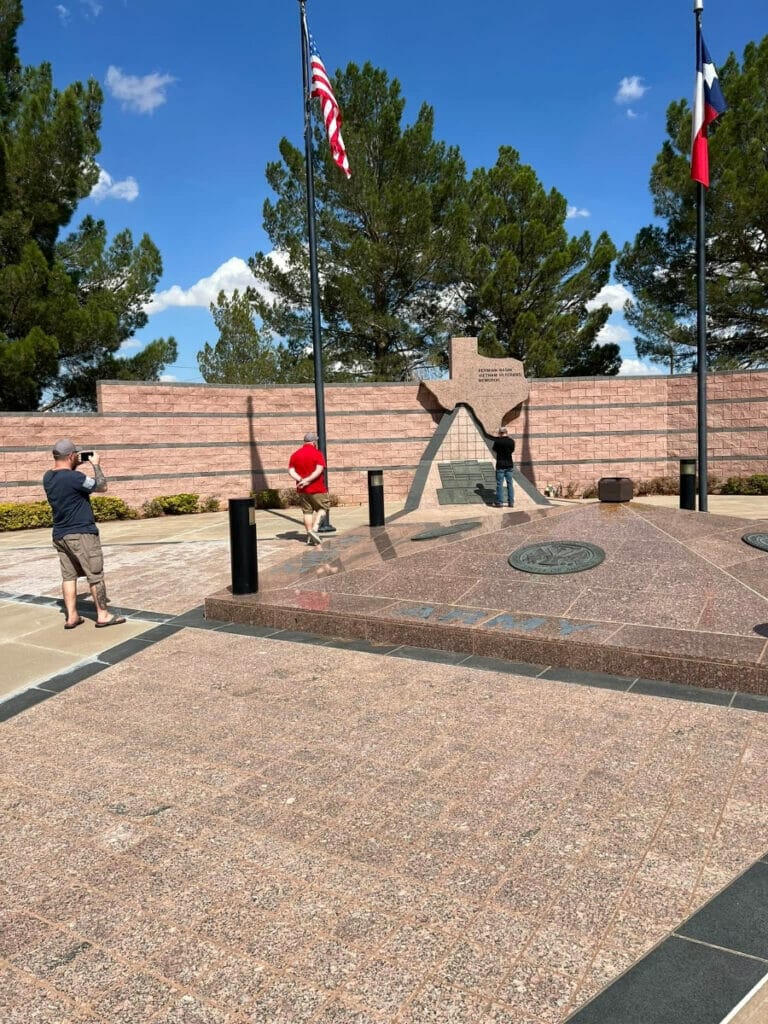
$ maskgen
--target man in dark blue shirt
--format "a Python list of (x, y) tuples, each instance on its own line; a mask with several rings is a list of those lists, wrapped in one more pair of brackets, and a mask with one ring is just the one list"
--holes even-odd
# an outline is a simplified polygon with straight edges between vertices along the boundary
[(513, 462), (513, 453), (515, 449), (515, 440), (509, 436), (507, 428), (501, 426), (498, 431), (498, 435), (493, 444), (492, 449), (496, 457), (496, 484), (495, 507), (503, 507), (504, 489), (506, 483), (508, 507), (514, 507)]
[(96, 627), (100, 628), (126, 622), (125, 618), (109, 613), (103, 568), (103, 557), (98, 530), (90, 503), (90, 493), (107, 491), (107, 482), (100, 467), (98, 454), (94, 452), (87, 453), (87, 462), (93, 470), (92, 476), (74, 468), (81, 465), (79, 450), (70, 439), (61, 439), (53, 448), (54, 468), (46, 472), (42, 482), (53, 511), (53, 543), (59, 555), (62, 578), (62, 591), (66, 612), (65, 629), (73, 629), (84, 622), (76, 607), (78, 577), (86, 576), (97, 612)]

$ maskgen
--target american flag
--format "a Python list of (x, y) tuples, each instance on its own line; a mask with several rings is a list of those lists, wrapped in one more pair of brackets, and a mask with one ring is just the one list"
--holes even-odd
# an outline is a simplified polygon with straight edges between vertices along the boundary
[(310, 33), (309, 39), (311, 74), (311, 97), (316, 97), (320, 100), (331, 153), (334, 161), (349, 179), (351, 173), (344, 143), (340, 131), (342, 120), (340, 108), (335, 96), (323, 62), (318, 52), (313, 38)]
[(719, 82), (716, 70), (700, 32), (697, 38), (697, 64), (692, 123), (691, 178), (709, 188), (709, 166), (707, 128), (727, 107)]

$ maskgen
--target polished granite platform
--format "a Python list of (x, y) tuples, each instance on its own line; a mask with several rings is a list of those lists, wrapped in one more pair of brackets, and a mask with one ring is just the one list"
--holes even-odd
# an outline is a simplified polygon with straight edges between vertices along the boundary
[[(460, 652), (544, 666), (554, 666), (748, 693), (768, 694), (768, 553), (746, 544), (741, 536), (748, 532), (768, 533), (768, 520), (741, 519), (630, 503), (478, 513), (468, 510), (426, 518), (396, 517), (382, 528), (360, 528), (311, 548), (297, 539), (296, 555), (260, 573), (258, 594), (235, 596), (223, 589), (205, 601), (207, 618), (296, 630), (378, 644), (397, 644)], [(592, 543), (605, 550), (605, 560), (594, 569), (565, 575), (532, 575), (510, 567), (507, 557), (521, 546), (558, 540)], [(430, 526), (441, 527), (470, 520), (480, 523), (473, 529), (430, 540), (413, 541)]]

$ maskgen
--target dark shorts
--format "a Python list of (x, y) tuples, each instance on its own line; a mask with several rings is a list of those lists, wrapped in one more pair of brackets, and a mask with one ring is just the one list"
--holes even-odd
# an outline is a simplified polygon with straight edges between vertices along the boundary
[(299, 497), (302, 510), (307, 513), (319, 511), (327, 511), (330, 506), (330, 497), (328, 492), (310, 493), (300, 492)]
[(99, 536), (95, 534), (69, 534), (62, 538), (54, 539), (53, 544), (59, 555), (62, 577), (63, 581), (75, 581), (79, 577), (86, 577), (89, 584), (99, 583), (104, 579), (103, 564), (103, 556)]

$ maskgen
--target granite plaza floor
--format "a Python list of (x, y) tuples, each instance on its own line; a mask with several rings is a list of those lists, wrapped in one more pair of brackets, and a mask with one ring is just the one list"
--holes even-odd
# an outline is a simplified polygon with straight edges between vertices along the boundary
[[(42, 532), (0, 536), (0, 642), (6, 696), (1, 759), (0, 1017), (11, 1024), (74, 1022), (177, 1024), (436, 1022), (578, 1024), (719, 1024), (768, 974), (768, 714), (701, 700), (701, 694), (669, 689), (661, 697), (616, 690), (600, 675), (532, 674), (481, 658), (389, 644), (373, 652), (365, 644), (202, 619), (200, 602), (229, 579), (225, 516), (106, 525), (103, 532), (110, 591), (130, 622), (113, 630), (61, 630), (56, 559)], [(266, 571), (303, 551), (295, 515), (259, 517), (259, 563)], [(339, 532), (365, 521), (360, 510), (337, 510)]]

